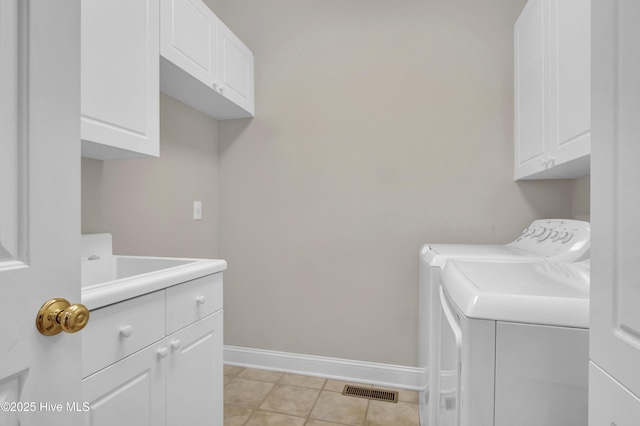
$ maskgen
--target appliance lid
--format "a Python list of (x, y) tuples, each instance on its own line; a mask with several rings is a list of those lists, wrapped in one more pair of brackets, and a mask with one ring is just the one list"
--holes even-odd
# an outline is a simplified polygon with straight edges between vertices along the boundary
[(589, 261), (576, 263), (543, 262), (539, 263), (491, 263), (460, 261), (450, 261), (444, 269), (442, 279), (444, 290), (465, 316), (470, 318), (571, 327), (589, 328), (589, 295), (590, 273)]
[(424, 262), (431, 266), (443, 268), (447, 261), (456, 259), (463, 260), (496, 261), (512, 262), (516, 261), (521, 262), (533, 262), (544, 261), (544, 257), (535, 253), (506, 245), (476, 244), (425, 244), (420, 251), (420, 256)]
[(448, 259), (482, 260), (493, 261), (513, 261), (530, 262), (534, 261), (563, 262), (577, 262), (590, 258), (590, 226), (588, 222), (564, 219), (534, 220), (513, 242), (504, 245), (494, 244), (425, 244), (420, 251), (420, 258), (430, 266), (443, 268)]

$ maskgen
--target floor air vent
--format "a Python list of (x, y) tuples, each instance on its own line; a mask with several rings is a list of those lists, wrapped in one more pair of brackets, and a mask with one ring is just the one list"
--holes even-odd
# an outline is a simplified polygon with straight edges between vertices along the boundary
[(371, 388), (366, 388), (355, 386), (349, 385), (345, 385), (342, 395), (354, 396), (355, 397), (363, 398), (396, 403), (398, 402), (398, 391), (389, 391)]

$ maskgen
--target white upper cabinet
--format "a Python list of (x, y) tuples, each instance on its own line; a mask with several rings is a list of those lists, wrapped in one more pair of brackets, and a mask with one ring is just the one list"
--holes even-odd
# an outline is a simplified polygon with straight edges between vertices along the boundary
[(245, 118), (254, 116), (253, 67), (254, 61), (252, 52), (225, 26), (201, 0), (161, 0), (161, 32), (160, 87), (161, 91), (202, 112), (217, 119)]
[(551, 99), (555, 101), (550, 103), (550, 140), (556, 152), (558, 164), (590, 154), (590, 130), (591, 126), (590, 111), (591, 100), (590, 23), (590, 0), (556, 0), (551, 3), (555, 10), (551, 15), (551, 33), (549, 62), (550, 68), (549, 90)]
[(515, 179), (573, 178), (589, 174), (590, 148), (590, 39), (590, 0), (529, 0), (514, 27), (515, 70), (515, 164), (514, 175)]
[(158, 157), (159, 151), (159, 0), (134, 1), (126, 0), (82, 0), (81, 9), (81, 122), (82, 156), (99, 159)]
[(200, 0), (161, 0), (161, 55), (209, 87), (217, 86), (217, 30), (218, 20), (209, 8)]
[(219, 52), (220, 60), (219, 62), (220, 90), (223, 95), (253, 115), (254, 109), (253, 101), (254, 97), (254, 80), (253, 76), (254, 60), (252, 53), (228, 27), (219, 21)]
[(539, 165), (545, 154), (545, 94), (545, 59), (544, 0), (530, 0), (516, 23), (514, 32), (515, 52), (515, 143), (516, 179), (539, 169)]

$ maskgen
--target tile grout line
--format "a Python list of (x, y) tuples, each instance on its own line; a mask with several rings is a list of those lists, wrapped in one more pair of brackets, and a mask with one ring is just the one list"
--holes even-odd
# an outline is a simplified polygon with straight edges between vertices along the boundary
[(310, 420), (314, 420), (311, 417), (312, 413), (318, 402), (321, 394), (325, 391), (325, 387), (328, 381), (326, 378), (321, 388), (319, 390), (318, 395), (315, 400), (313, 405), (306, 418), (305, 425), (309, 423)]
[[(289, 384), (285, 384), (281, 383), (285, 377), (287, 373), (282, 373), (278, 381), (274, 383), (274, 387), (272, 389), (265, 398), (260, 404), (258, 408), (263, 411), (275, 413), (293, 417), (302, 418), (305, 420), (305, 425), (308, 421), (312, 411), (316, 404), (327, 380), (325, 378), (323, 385), (321, 389), (298, 385)], [(266, 400), (275, 389), (277, 385), (282, 387), (286, 386), (291, 387), (297, 387), (305, 389), (318, 390), (318, 395), (315, 399), (314, 403), (309, 413), (305, 416), (299, 416), (291, 413), (283, 412), (261, 408), (260, 407)], [(313, 377), (312, 375), (308, 377)]]
[(369, 398), (367, 401), (367, 407), (365, 413), (364, 419), (363, 426), (366, 426), (368, 418), (369, 413), (370, 405), (371, 400)]
[(258, 411), (273, 414), (275, 414), (287, 417), (292, 417), (300, 419), (307, 420), (307, 417), (302, 416), (289, 413), (282, 412), (276, 411), (269, 409), (254, 409), (256, 410), (250, 409), (254, 412), (250, 417), (245, 423), (248, 422), (255, 412), (258, 412)]
[[(260, 406), (264, 403), (269, 396), (275, 389), (278, 382), (282, 377), (284, 374), (274, 383), (275, 382), (262, 382), (265, 383), (270, 383), (274, 386), (271, 389), (260, 402), (257, 406), (256, 408), (249, 417), (245, 423), (245, 425), (249, 422), (254, 415), (260, 410)], [(257, 380), (253, 380), (256, 381), (261, 382), (263, 381)], [(266, 411), (268, 410), (264, 410), (262, 411)]]
[(273, 384), (273, 387), (259, 403), (256, 408), (244, 407), (232, 404), (226, 404), (226, 405), (244, 408), (248, 408), (251, 413), (243, 423), (243, 426), (247, 425), (256, 412), (261, 411), (303, 419), (305, 424), (308, 423), (311, 412), (315, 406), (322, 390), (326, 384), (327, 380), (325, 378), (323, 385), (320, 389), (316, 388), (311, 388), (304, 386), (296, 386), (301, 388), (319, 390), (318, 395), (311, 410), (307, 416), (303, 417), (294, 415), (290, 413), (282, 413), (277, 411), (266, 409), (260, 409), (261, 406), (276, 388), (277, 385), (296, 387), (295, 385), (285, 385), (281, 383), (282, 379), (284, 378), (286, 373), (282, 373), (279, 379), (275, 382), (271, 382), (260, 380), (239, 377), (242, 372), (246, 370), (246, 368), (242, 368), (238, 373), (232, 376), (232, 378), (225, 388), (234, 380), (238, 378), (245, 380), (249, 380), (257, 382)]
[[(304, 418), (305, 420), (304, 425), (306, 425), (310, 420), (314, 420), (310, 416), (318, 402), (320, 395), (323, 391), (328, 381), (325, 377), (323, 384), (320, 388), (314, 388), (306, 386), (294, 385), (291, 384), (283, 385), (280, 382), (283, 380), (287, 373), (284, 373), (278, 381), (278, 385), (279, 384), (283, 386), (299, 387), (307, 389), (317, 390), (318, 393), (312, 406), (308, 413)], [(310, 377), (316, 377), (314, 376), (307, 376)]]
[(276, 411), (264, 409), (261, 410), (260, 407), (269, 396), (275, 389), (276, 386), (282, 378), (284, 374), (279, 378), (277, 382), (270, 382), (261, 380), (257, 380), (252, 378), (247, 378), (239, 377), (241, 373), (248, 368), (243, 368), (233, 377), (232, 381), (238, 378), (244, 380), (257, 382), (262, 383), (268, 383), (273, 385), (272, 389), (268, 392), (264, 398), (259, 402), (256, 408), (247, 407), (239, 406), (241, 405), (227, 404), (227, 405), (249, 409), (251, 413), (248, 417), (243, 424), (243, 426), (247, 425), (256, 412), (261, 411), (273, 413), (278, 414), (284, 414)]
[[(246, 425), (254, 414), (254, 410), (252, 409), (250, 409), (250, 414), (247, 418), (243, 423), (242, 426), (246, 426)], [(229, 383), (229, 386), (233, 381), (247, 368), (242, 368), (232, 379)], [(230, 405), (232, 404), (228, 404), (226, 405)], [(224, 423), (224, 418), (223, 421)]]
[[(280, 383), (287, 373), (283, 373), (276, 382), (271, 382), (253, 379), (246, 379), (239, 377), (240, 378), (246, 380), (252, 380), (258, 382), (274, 384), (273, 387), (261, 401), (255, 409), (251, 409), (252, 413), (243, 425), (246, 425), (251, 419), (256, 412), (261, 411), (282, 415), (287, 416), (296, 417), (304, 420), (306, 425), (310, 419), (311, 412), (315, 406), (323, 389), (327, 381), (325, 378), (322, 388), (313, 388), (306, 386), (287, 384)], [(298, 387), (306, 389), (317, 390), (318, 394), (310, 411), (306, 416), (299, 416), (291, 413), (281, 412), (269, 409), (261, 408), (261, 406), (276, 388), (276, 386), (283, 386)], [(238, 378), (240, 373), (233, 378)], [(314, 377), (313, 375), (308, 377)]]

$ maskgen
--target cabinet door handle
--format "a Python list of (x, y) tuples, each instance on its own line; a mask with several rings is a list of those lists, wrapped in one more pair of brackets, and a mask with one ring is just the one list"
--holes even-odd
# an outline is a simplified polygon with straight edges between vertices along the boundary
[(178, 350), (181, 346), (181, 342), (178, 338), (171, 343), (172, 350)]
[(212, 87), (215, 89), (213, 90), (218, 90), (218, 87), (219, 85), (217, 81), (214, 81), (212, 85)]
[(159, 358), (163, 358), (167, 357), (167, 356), (169, 352), (168, 348), (164, 347), (161, 347), (157, 352)]
[(127, 338), (131, 336), (133, 331), (133, 327), (130, 325), (126, 325), (120, 329), (120, 335), (125, 338)]
[(219, 91), (221, 94), (224, 93), (225, 87), (221, 85), (219, 88)]
[(196, 300), (197, 304), (201, 305), (205, 304), (206, 300), (205, 296), (203, 295), (202, 295), (196, 298)]
[(541, 161), (542, 166), (545, 166), (546, 167), (548, 163), (549, 160), (547, 158), (543, 158)]

